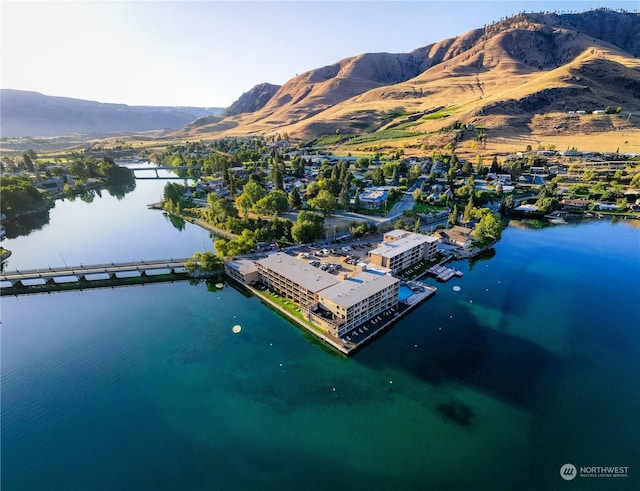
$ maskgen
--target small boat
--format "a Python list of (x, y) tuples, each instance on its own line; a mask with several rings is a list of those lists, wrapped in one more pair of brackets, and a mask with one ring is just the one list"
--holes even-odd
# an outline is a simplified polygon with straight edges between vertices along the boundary
[(568, 223), (565, 219), (560, 217), (556, 217), (556, 218), (549, 219), (550, 223), (559, 224), (566, 224)]

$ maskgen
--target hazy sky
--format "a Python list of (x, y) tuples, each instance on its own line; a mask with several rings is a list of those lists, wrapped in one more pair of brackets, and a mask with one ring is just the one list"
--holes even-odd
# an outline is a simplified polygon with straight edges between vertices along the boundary
[(367, 52), (406, 52), (465, 32), (522, 11), (580, 11), (600, 7), (638, 11), (640, 0), (620, 1), (354, 1), (135, 1), (0, 1), (1, 62), (0, 87), (36, 91), (44, 94), (134, 105), (228, 106), (244, 92), (261, 82), (281, 84), (300, 73), (334, 63), (344, 58)]

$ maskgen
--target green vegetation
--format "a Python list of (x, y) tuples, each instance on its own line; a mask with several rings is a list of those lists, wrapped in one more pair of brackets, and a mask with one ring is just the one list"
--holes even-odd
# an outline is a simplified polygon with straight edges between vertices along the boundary
[(297, 219), (291, 230), (291, 234), (294, 240), (299, 243), (309, 243), (323, 236), (324, 230), (324, 219), (322, 216), (312, 212), (305, 211), (301, 211), (298, 215)]
[(10, 216), (40, 208), (43, 203), (43, 199), (40, 193), (31, 182), (27, 176), (0, 176), (0, 205), (3, 213)]
[(428, 114), (422, 117), (423, 120), (436, 120), (446, 118), (455, 112), (458, 108), (458, 106), (450, 106), (452, 107), (445, 108), (441, 110)]

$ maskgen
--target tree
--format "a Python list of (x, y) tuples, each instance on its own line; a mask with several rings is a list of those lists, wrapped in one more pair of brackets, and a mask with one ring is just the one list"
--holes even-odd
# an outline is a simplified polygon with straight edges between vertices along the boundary
[(301, 221), (296, 221), (293, 226), (291, 230), (291, 235), (295, 242), (302, 244), (312, 242), (317, 237), (316, 232), (316, 228), (313, 223), (309, 222)]
[(210, 251), (206, 251), (204, 252), (197, 252), (193, 254), (194, 259), (199, 260), (200, 264), (200, 268), (207, 271), (215, 271), (219, 270), (223, 267), (224, 263), (221, 258), (217, 256)]
[(490, 169), (490, 172), (493, 173), (498, 173), (500, 170), (496, 156), (494, 156), (492, 162)]
[(502, 213), (506, 215), (510, 215), (513, 210), (515, 205), (514, 198), (512, 194), (508, 194), (505, 198), (502, 204), (501, 205), (501, 209)]
[(299, 193), (296, 187), (289, 193), (288, 198), (288, 202), (291, 209), (300, 209), (302, 206), (302, 201)]
[(385, 180), (383, 171), (380, 167), (376, 167), (371, 171), (371, 175), (372, 183), (375, 186), (381, 186), (385, 185)]
[(335, 198), (329, 191), (325, 190), (321, 190), (315, 198), (308, 200), (309, 205), (313, 207), (322, 211), (324, 216), (330, 215), (337, 207), (337, 202)]
[(475, 172), (478, 174), (481, 174), (483, 169), (483, 159), (481, 155), (479, 154), (478, 153), (476, 160)]
[(491, 239), (495, 241), (500, 239), (504, 226), (498, 214), (494, 213), (486, 208), (482, 210), (487, 210), (480, 219), (474, 230), (474, 235), (476, 239), (481, 240)]
[(251, 207), (249, 202), (245, 195), (243, 194), (242, 194), (237, 197), (235, 201), (235, 205), (237, 209), (242, 210), (244, 219), (245, 218), (246, 220), (248, 216), (248, 211)]
[(285, 192), (281, 190), (274, 189), (256, 203), (254, 207), (257, 213), (277, 213), (285, 211), (288, 209), (288, 198)]
[(473, 218), (475, 209), (474, 204), (473, 197), (469, 197), (467, 205), (465, 207), (463, 214), (463, 221), (468, 222)]
[(301, 211), (298, 215), (297, 219), (291, 229), (291, 235), (294, 240), (299, 243), (306, 243), (311, 242), (317, 238), (322, 236), (324, 232), (324, 219), (322, 216), (312, 212), (305, 211)]
[(243, 194), (248, 203), (251, 208), (262, 198), (266, 196), (267, 192), (263, 187), (254, 180), (250, 180), (243, 187)]
[(454, 205), (453, 209), (449, 215), (448, 219), (448, 223), (451, 225), (455, 225), (457, 222), (457, 218), (458, 212), (457, 205)]
[(418, 164), (414, 164), (411, 168), (408, 173), (408, 182), (411, 183), (415, 182), (420, 176), (422, 172)]
[(316, 197), (320, 190), (320, 187), (318, 182), (316, 181), (312, 181), (307, 187), (305, 194), (307, 201), (312, 198)]
[(22, 156), (23, 160), (23, 164), (25, 169), (30, 172), (35, 172), (35, 167), (33, 163), (32, 159), (29, 153), (30, 152), (24, 152)]

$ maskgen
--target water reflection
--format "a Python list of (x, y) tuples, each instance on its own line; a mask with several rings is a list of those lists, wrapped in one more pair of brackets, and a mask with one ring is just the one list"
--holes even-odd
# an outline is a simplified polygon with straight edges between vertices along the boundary
[(3, 224), (6, 232), (6, 238), (10, 239), (22, 236), (28, 236), (31, 232), (42, 229), (45, 225), (49, 224), (50, 218), (49, 209), (21, 216)]

